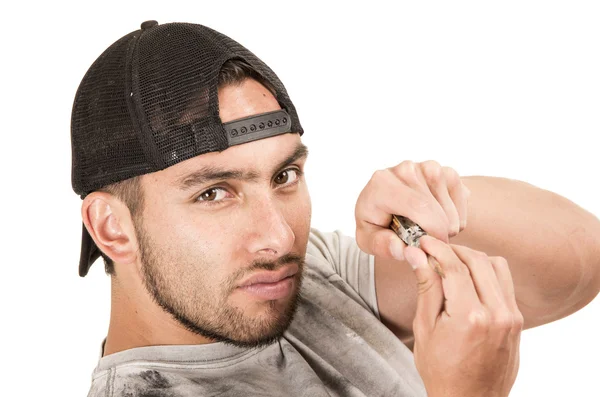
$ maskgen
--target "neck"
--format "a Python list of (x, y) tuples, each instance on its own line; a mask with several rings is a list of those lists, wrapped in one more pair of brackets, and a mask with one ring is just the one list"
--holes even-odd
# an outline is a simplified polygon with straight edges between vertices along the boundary
[(213, 343), (214, 341), (189, 331), (153, 301), (143, 285), (138, 285), (134, 288), (124, 288), (115, 275), (111, 278), (111, 312), (109, 328), (103, 352), (103, 356), (134, 348), (159, 345), (189, 345)]

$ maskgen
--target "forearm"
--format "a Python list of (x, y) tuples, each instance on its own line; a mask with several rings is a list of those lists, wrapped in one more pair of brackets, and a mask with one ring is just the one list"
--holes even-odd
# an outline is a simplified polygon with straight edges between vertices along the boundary
[(451, 243), (467, 246), (484, 252), (490, 256), (501, 256), (506, 258), (510, 267), (520, 308), (526, 319), (526, 327), (536, 326), (565, 316), (588, 304), (600, 291), (600, 222), (596, 217), (567, 199), (549, 191), (538, 188), (524, 182), (502, 178), (473, 176), (461, 178), (463, 182), (471, 191), (468, 212), (467, 227), (458, 236), (451, 238)]

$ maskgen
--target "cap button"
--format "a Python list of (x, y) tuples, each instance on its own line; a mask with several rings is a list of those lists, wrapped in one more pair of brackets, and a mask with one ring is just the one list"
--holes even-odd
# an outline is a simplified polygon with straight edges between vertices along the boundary
[(158, 25), (158, 22), (154, 20), (148, 20), (150, 21), (146, 21), (141, 24), (141, 29), (144, 30), (148, 29), (157, 25)]

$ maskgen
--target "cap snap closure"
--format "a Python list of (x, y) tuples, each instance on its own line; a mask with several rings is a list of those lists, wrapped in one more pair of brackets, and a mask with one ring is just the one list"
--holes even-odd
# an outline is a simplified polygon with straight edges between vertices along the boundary
[(154, 20), (150, 20), (143, 22), (141, 25), (141, 29), (143, 30), (148, 29), (157, 25), (158, 25), (158, 22)]

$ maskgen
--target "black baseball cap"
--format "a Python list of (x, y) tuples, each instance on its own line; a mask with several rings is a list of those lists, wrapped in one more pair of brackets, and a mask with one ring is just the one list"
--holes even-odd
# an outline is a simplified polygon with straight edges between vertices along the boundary
[[(158, 24), (155, 20), (141, 23), (141, 28), (124, 36), (105, 50), (91, 66), (81, 81), (74, 100), (71, 123), (72, 165), (72, 189), (83, 198), (88, 194), (107, 185), (136, 176), (158, 171), (201, 154), (222, 151), (232, 146), (289, 132), (304, 134), (298, 116), (284, 86), (274, 72), (254, 54), (229, 37), (202, 25), (187, 23)], [(225, 123), (220, 122), (218, 101), (218, 75), (224, 63), (235, 58), (245, 61), (271, 86), (282, 109)], [(79, 275), (84, 277), (93, 263), (100, 255), (100, 251), (83, 224)]]

